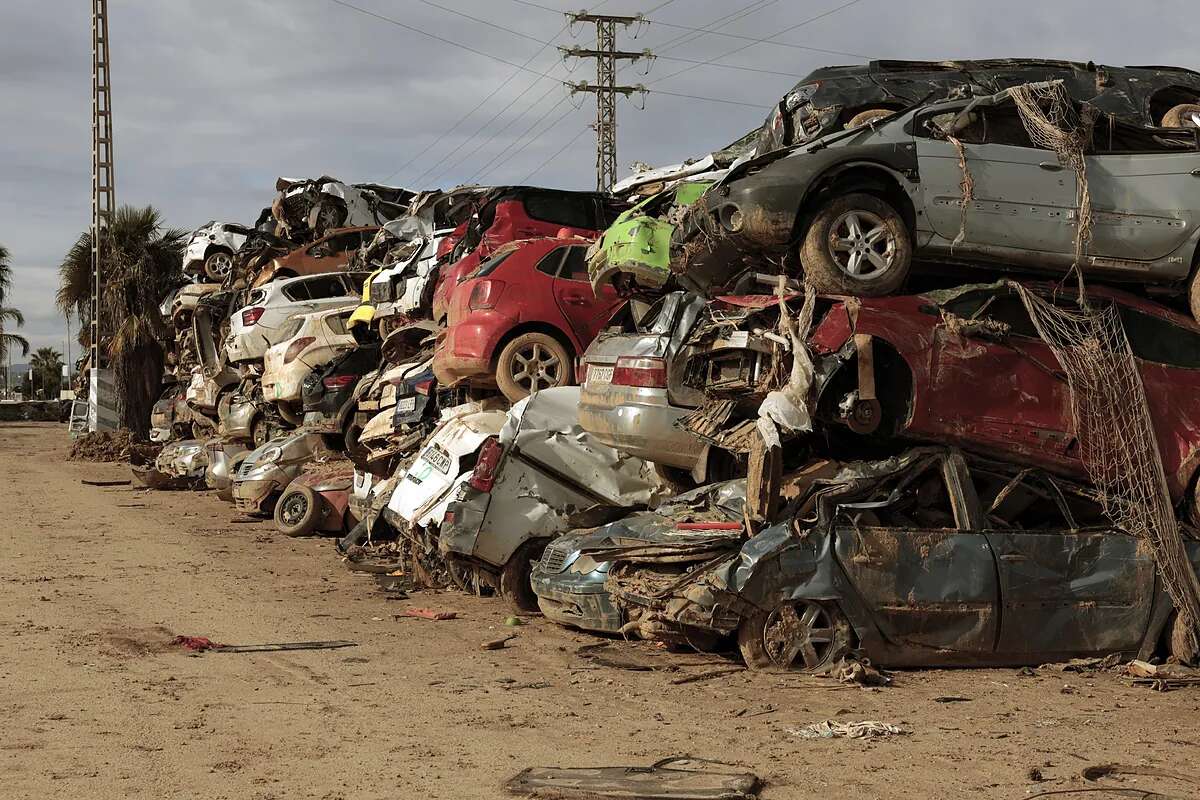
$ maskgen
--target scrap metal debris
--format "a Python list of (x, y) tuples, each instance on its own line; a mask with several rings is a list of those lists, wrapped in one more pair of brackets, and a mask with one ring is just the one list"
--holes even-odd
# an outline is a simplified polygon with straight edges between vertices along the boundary
[(240, 645), (221, 644), (206, 637), (179, 635), (172, 640), (173, 645), (195, 652), (237, 653), (266, 652), (328, 649), (337, 649), (358, 646), (357, 642), (342, 640), (289, 642)]
[(673, 757), (659, 761), (648, 767), (540, 768), (527, 768), (505, 783), (504, 787), (509, 793), (522, 796), (588, 800), (596, 798), (624, 798), (629, 800), (751, 800), (758, 797), (763, 781), (752, 773), (736, 771), (724, 763), (688, 757)]
[(788, 733), (799, 738), (812, 739), (845, 738), (857, 739), (872, 738), (883, 738), (910, 734), (909, 732), (893, 724), (877, 721), (841, 722), (834, 720), (828, 720), (809, 724), (800, 728), (784, 728)]

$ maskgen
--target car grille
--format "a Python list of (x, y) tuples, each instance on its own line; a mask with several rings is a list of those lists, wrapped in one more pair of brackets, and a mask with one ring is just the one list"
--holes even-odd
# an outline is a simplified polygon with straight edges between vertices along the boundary
[(551, 572), (560, 572), (564, 567), (569, 552), (566, 547), (552, 545), (547, 547), (543, 555), (541, 565), (544, 571)]
[(238, 472), (239, 477), (245, 477), (249, 475), (256, 465), (249, 460), (245, 460), (239, 467)]

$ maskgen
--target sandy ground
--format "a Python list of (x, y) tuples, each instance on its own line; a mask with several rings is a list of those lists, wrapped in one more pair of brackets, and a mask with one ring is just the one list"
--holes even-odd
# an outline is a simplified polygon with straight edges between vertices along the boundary
[[(1196, 771), (1200, 690), (1154, 693), (1109, 674), (1072, 674), (1044, 668), (1027, 677), (1014, 670), (903, 672), (888, 689), (844, 687), (822, 678), (741, 672), (705, 681), (674, 685), (678, 679), (732, 665), (710, 656), (675, 656), (645, 644), (612, 643), (609, 655), (661, 667), (644, 672), (596, 665), (574, 651), (597, 640), (534, 618), (503, 651), (482, 652), (481, 643), (506, 632), (502, 604), (447, 592), (388, 601), (368, 578), (346, 572), (328, 540), (288, 540), (267, 524), (231, 524), (232, 508), (211, 495), (83, 486), (79, 479), (124, 479), (127, 466), (68, 463), (65, 427), (50, 423), (0, 425), (0, 644), (0, 798), (168, 798), (493, 798), (505, 796), (500, 784), (526, 766), (639, 765), (682, 753), (735, 763), (765, 778), (764, 798), (1027, 798), (1039, 792), (1094, 787), (1078, 777), (1083, 767), (1108, 761)], [(233, 643), (350, 638), (357, 648), (275, 654), (186, 654), (163, 645), (177, 632)], [(887, 721), (902, 726), (910, 735), (881, 740), (805, 740), (787, 731), (822, 719)], [(1185, 797), (1197, 793), (1170, 779), (1144, 777), (1119, 783)], [(438, 622), (394, 617), (407, 606), (455, 610), (460, 619)]]

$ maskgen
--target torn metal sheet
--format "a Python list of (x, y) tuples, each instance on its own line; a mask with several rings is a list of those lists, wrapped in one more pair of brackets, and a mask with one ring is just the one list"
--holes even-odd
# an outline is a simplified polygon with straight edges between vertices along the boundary
[(630, 800), (751, 800), (758, 797), (761, 781), (754, 773), (739, 771), (732, 765), (687, 757), (665, 759), (647, 767), (545, 768), (527, 768), (507, 782), (504, 788), (511, 794), (530, 797), (588, 798), (626, 798)]

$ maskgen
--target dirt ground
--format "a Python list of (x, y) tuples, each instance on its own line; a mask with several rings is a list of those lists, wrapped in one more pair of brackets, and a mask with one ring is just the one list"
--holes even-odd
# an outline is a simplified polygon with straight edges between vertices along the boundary
[[(4, 514), (0, 583), (0, 796), (7, 798), (354, 798), (498, 798), (502, 782), (527, 766), (641, 765), (681, 753), (736, 763), (764, 778), (763, 798), (1028, 798), (1040, 792), (1095, 787), (1078, 777), (1087, 765), (1117, 762), (1196, 772), (1200, 689), (1155, 694), (1108, 673), (1076, 674), (1043, 667), (1030, 677), (1015, 670), (900, 672), (888, 689), (845, 687), (823, 678), (745, 672), (679, 685), (679, 679), (738, 665), (715, 656), (676, 656), (642, 643), (611, 642), (605, 655), (659, 668), (640, 671), (598, 665), (575, 651), (597, 640), (533, 617), (503, 651), (482, 651), (480, 644), (507, 632), (503, 604), (447, 592), (387, 600), (370, 578), (346, 571), (328, 540), (288, 540), (267, 524), (232, 524), (233, 508), (207, 493), (164, 493), (80, 485), (80, 480), (128, 478), (127, 466), (68, 463), (66, 427), (51, 423), (0, 424), (0, 513)], [(232, 643), (349, 639), (359, 646), (340, 650), (263, 654), (187, 654), (165, 645), (177, 632)], [(881, 740), (808, 740), (788, 730), (825, 719), (887, 721), (910, 734)], [(1168, 778), (1143, 777), (1107, 784), (1193, 797), (1196, 791)], [(409, 606), (458, 611), (460, 619), (436, 622), (394, 616)]]

